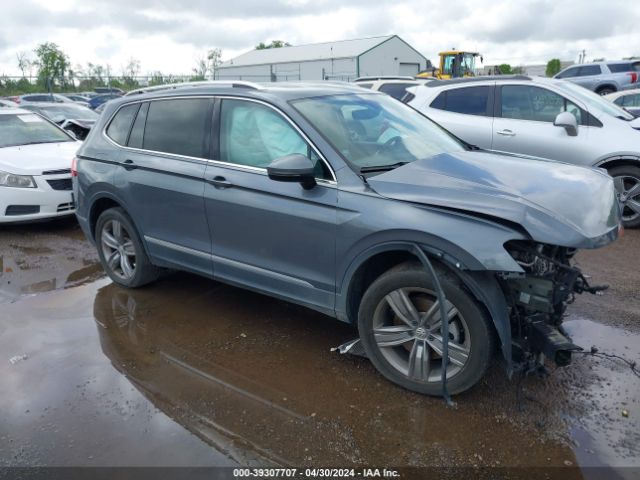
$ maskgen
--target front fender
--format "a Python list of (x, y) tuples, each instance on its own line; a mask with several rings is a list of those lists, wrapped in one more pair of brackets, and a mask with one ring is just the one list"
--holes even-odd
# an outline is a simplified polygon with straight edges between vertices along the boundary
[[(460, 257), (458, 251), (454, 253), (449, 249), (441, 249), (420, 241), (419, 246), (431, 258), (437, 260), (458, 277), (476, 299), (485, 307), (491, 318), (501, 344), (501, 350), (507, 366), (508, 376), (512, 374), (512, 361), (511, 332), (508, 307), (504, 295), (493, 270), (483, 269), (470, 270), (465, 265), (479, 265), (478, 259), (473, 258), (467, 251)], [(374, 256), (386, 252), (396, 252), (401, 251), (413, 254), (416, 244), (409, 241), (398, 241), (379, 244), (371, 247), (356, 258), (345, 273), (342, 288), (336, 295), (336, 315), (341, 321), (349, 322), (353, 320), (348, 318), (349, 287), (358, 269)]]

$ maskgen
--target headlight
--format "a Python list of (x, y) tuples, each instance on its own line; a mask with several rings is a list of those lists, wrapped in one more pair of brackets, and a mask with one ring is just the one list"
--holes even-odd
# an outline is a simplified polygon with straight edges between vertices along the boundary
[(21, 188), (37, 188), (34, 178), (31, 176), (16, 175), (6, 172), (0, 171), (0, 186), (8, 187)]

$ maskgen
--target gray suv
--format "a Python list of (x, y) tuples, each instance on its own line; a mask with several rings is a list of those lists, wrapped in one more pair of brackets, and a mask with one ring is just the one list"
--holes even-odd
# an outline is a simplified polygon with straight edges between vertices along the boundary
[(601, 95), (606, 95), (618, 91), (629, 89), (637, 88), (640, 72), (640, 61), (613, 61), (609, 62), (596, 62), (587, 64), (573, 65), (563, 70), (554, 76), (555, 79), (563, 79), (580, 85)]
[(76, 156), (72, 170), (79, 222), (88, 238), (96, 244), (104, 268), (113, 281), (124, 287), (139, 287), (156, 280), (164, 269), (180, 269), (294, 302), (355, 325), (367, 356), (385, 377), (410, 390), (433, 395), (463, 392), (479, 381), (498, 347), (509, 372), (540, 368), (542, 353), (560, 365), (568, 364), (574, 345), (559, 330), (564, 310), (575, 293), (599, 291), (570, 262), (577, 248), (597, 248), (611, 243), (619, 234), (620, 216), (612, 179), (599, 170), (543, 161), (522, 162), (506, 155), (475, 151), (414, 110), (388, 96), (353, 86), (325, 84), (264, 85), (219, 83), (134, 95), (110, 102)]

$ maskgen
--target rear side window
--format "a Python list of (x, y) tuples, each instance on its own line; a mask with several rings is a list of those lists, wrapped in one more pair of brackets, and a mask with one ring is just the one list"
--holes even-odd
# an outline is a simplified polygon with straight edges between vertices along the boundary
[(109, 125), (106, 131), (107, 134), (112, 140), (121, 145), (126, 145), (131, 126), (135, 116), (141, 104), (136, 103), (122, 107), (116, 114)]
[(371, 83), (363, 83), (357, 82), (356, 85), (363, 88), (370, 89), (372, 88), (373, 84)]
[(634, 71), (633, 65), (630, 63), (621, 63), (617, 64), (607, 64), (609, 70), (613, 73), (630, 72)]
[(182, 99), (153, 101), (149, 104), (144, 131), (143, 149), (194, 157), (205, 157), (206, 128), (208, 116), (210, 119), (210, 99), (195, 98), (193, 99)]
[(597, 75), (601, 74), (601, 67), (598, 65), (585, 65), (587, 66), (582, 66), (579, 71), (578, 76), (586, 76)]
[(557, 75), (557, 78), (569, 78), (574, 77), (578, 75), (579, 67), (572, 67), (561, 73)]
[(471, 87), (454, 89), (443, 92), (432, 102), (431, 107), (444, 110), (451, 112), (472, 115), (489, 115), (489, 99), (492, 87), (486, 86), (479, 86), (477, 87)]
[(400, 100), (408, 93), (406, 89), (417, 85), (414, 83), (388, 83), (382, 85), (378, 90), (389, 95), (398, 100)]

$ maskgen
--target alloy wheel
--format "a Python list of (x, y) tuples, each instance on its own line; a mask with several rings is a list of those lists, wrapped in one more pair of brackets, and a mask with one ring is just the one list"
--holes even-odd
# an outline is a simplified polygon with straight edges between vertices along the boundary
[(614, 182), (618, 198), (621, 208), (623, 221), (628, 222), (636, 220), (640, 217), (640, 179), (632, 176), (625, 175), (614, 177)]
[[(375, 342), (384, 358), (398, 371), (410, 379), (422, 382), (440, 382), (443, 365), (442, 352), (442, 327), (439, 301), (435, 292), (422, 288), (401, 288), (391, 292), (382, 299), (376, 308), (373, 321), (373, 330)], [(455, 305), (448, 301), (445, 307), (449, 324), (449, 362), (446, 368), (447, 379), (462, 371), (468, 360), (471, 346), (471, 340), (467, 323)]]
[(135, 275), (136, 265), (136, 254), (135, 247), (128, 232), (122, 223), (117, 220), (113, 219), (107, 221), (102, 228), (101, 237), (101, 245), (105, 261), (108, 267), (114, 275), (124, 280), (129, 280)]

